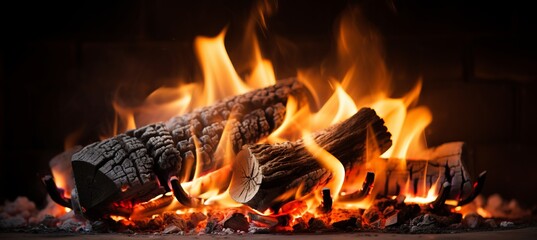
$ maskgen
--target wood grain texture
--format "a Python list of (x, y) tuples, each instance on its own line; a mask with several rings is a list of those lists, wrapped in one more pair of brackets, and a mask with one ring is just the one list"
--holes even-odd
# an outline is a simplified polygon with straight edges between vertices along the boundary
[[(279, 198), (287, 191), (300, 187), (301, 195), (308, 193), (327, 183), (332, 177), (332, 173), (321, 166), (312, 154), (307, 150), (303, 139), (297, 141), (274, 144), (255, 144), (245, 146), (237, 156), (233, 170), (233, 175), (230, 186), (230, 194), (237, 201), (243, 203), (258, 210), (262, 211), (283, 200)], [(390, 134), (387, 130), (382, 119), (378, 117), (374, 110), (367, 108), (363, 108), (352, 117), (323, 131), (314, 133), (311, 137), (318, 145), (338, 159), (347, 170), (365, 161), (366, 145), (368, 134), (372, 133), (378, 144), (379, 154), (387, 150), (391, 145)]]
[[(280, 80), (275, 85), (222, 100), (210, 106), (204, 107), (183, 115), (175, 117), (166, 122), (156, 123), (145, 126), (87, 146), (73, 156), (72, 161), (74, 175), (81, 207), (87, 209), (98, 208), (116, 202), (126, 202), (133, 203), (146, 201), (168, 190), (166, 184), (169, 177), (181, 175), (181, 163), (186, 160), (196, 162), (196, 150), (201, 157), (202, 169), (210, 169), (216, 164), (214, 152), (221, 140), (222, 134), (227, 124), (231, 125), (229, 139), (235, 151), (241, 150), (242, 145), (256, 142), (269, 134), (282, 123), (285, 115), (285, 105), (290, 94), (300, 99), (305, 89), (302, 84), (294, 79)], [(195, 140), (199, 143), (197, 150)]]
[(378, 185), (376, 186), (381, 194), (388, 196), (393, 195), (397, 195), (406, 188), (407, 193), (416, 196), (425, 196), (430, 188), (436, 185), (436, 189), (440, 191), (440, 186), (445, 182), (449, 182), (451, 186), (450, 193), (448, 199), (458, 200), (460, 198), (466, 198), (472, 191), (472, 184), (470, 175), (467, 170), (466, 165), (469, 157), (464, 142), (451, 142), (426, 150), (414, 159), (407, 159), (406, 165), (402, 170), (396, 163), (401, 160), (393, 159), (388, 160), (385, 185)]

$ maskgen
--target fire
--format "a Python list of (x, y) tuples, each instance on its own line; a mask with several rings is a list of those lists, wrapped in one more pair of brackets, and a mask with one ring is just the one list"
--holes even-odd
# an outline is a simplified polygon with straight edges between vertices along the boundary
[[(262, 141), (274, 143), (304, 138), (308, 151), (312, 153), (322, 166), (330, 170), (334, 177), (328, 186), (336, 203), (345, 182), (345, 170), (339, 161), (309, 138), (309, 133), (323, 129), (349, 118), (361, 107), (372, 107), (382, 117), (393, 136), (393, 146), (380, 157), (392, 161), (399, 161), (402, 168), (408, 155), (424, 148), (423, 131), (431, 121), (431, 115), (426, 107), (411, 108), (417, 101), (421, 87), (421, 81), (404, 97), (396, 99), (388, 98), (390, 78), (381, 55), (380, 42), (376, 34), (367, 25), (355, 25), (360, 18), (359, 13), (351, 12), (342, 18), (339, 30), (338, 50), (340, 61), (339, 69), (343, 69), (342, 79), (338, 79), (330, 76), (324, 76), (314, 69), (298, 70), (298, 80), (304, 83), (313, 96), (314, 104), (300, 107), (295, 99), (289, 99), (283, 125)], [(132, 129), (131, 122), (141, 125), (157, 120), (163, 121), (172, 116), (184, 113), (201, 106), (205, 106), (225, 97), (241, 94), (254, 89), (274, 84), (276, 80), (271, 62), (263, 58), (253, 30), (248, 32), (253, 52), (250, 73), (242, 78), (237, 73), (227, 53), (224, 43), (226, 28), (215, 37), (196, 37), (194, 46), (203, 74), (203, 84), (198, 82), (180, 85), (176, 88), (161, 88), (152, 93), (141, 107), (129, 109), (114, 105), (124, 125)], [(225, 155), (223, 167), (203, 176), (197, 170), (193, 180), (184, 179), (182, 185), (191, 196), (205, 198), (204, 205), (216, 205), (224, 207), (240, 207), (230, 197), (226, 189), (231, 171), (228, 164), (232, 162), (233, 156)], [(433, 186), (425, 192), (421, 192), (414, 196), (407, 196), (407, 202), (427, 203), (433, 201), (437, 194), (437, 188)], [(380, 159), (369, 159), (366, 167), (359, 171), (357, 179), (363, 179), (367, 170), (376, 172), (380, 177), (385, 166)], [(315, 211), (315, 205), (321, 202), (321, 194), (314, 193), (304, 196), (295, 196), (307, 205), (309, 211)], [(362, 202), (341, 203), (340, 206), (354, 206), (367, 207), (372, 201), (373, 195)], [(226, 144), (223, 140), (218, 147), (218, 151), (227, 155)], [(297, 189), (288, 194), (297, 195)], [(355, 180), (352, 185), (362, 185)], [(179, 206), (175, 201), (171, 208)], [(366, 87), (369, 92), (363, 90), (362, 86)], [(190, 168), (195, 164), (189, 163)]]
[[(261, 57), (260, 51), (257, 44), (254, 45), (255, 58), (254, 61), (254, 67), (251, 74), (246, 81), (242, 80), (237, 73), (226, 51), (224, 44), (226, 29), (215, 37), (197, 37), (194, 42), (196, 55), (201, 65), (203, 76), (203, 81), (192, 83), (181, 84), (177, 87), (173, 88), (166, 87), (160, 88), (151, 93), (140, 107), (132, 108), (122, 106), (117, 100), (113, 104), (117, 116), (112, 135), (157, 121), (165, 121), (174, 116), (188, 112), (196, 108), (209, 105), (220, 99), (241, 94), (255, 89), (273, 85), (276, 81), (272, 65), (269, 61)], [(123, 126), (122, 130), (118, 126)]]
[(204, 77), (204, 81), (203, 98), (200, 105), (207, 105), (225, 97), (241, 94), (251, 90), (242, 80), (235, 71), (224, 45), (225, 29), (216, 38), (198, 37), (195, 42), (196, 53), (201, 64)]
[(410, 194), (407, 194), (405, 200), (405, 202), (413, 203), (426, 204), (434, 201), (437, 197), (437, 185), (433, 185), (427, 192), (428, 193), (424, 196), (418, 195), (419, 196), (414, 196)]
[[(406, 160), (416, 155), (426, 146), (423, 135), (424, 130), (432, 120), (431, 112), (425, 107), (416, 107), (422, 85), (420, 81), (410, 92), (401, 98), (388, 98), (391, 79), (382, 57), (379, 36), (363, 22), (358, 12), (348, 12), (341, 20), (338, 35), (338, 50), (339, 58), (332, 74), (316, 69), (303, 69), (298, 71), (297, 77), (313, 94), (313, 102), (305, 106), (299, 106), (296, 100), (292, 98), (288, 99), (285, 118), (282, 125), (262, 141), (269, 143), (275, 143), (303, 138), (307, 149), (321, 165), (332, 173), (332, 178), (326, 187), (330, 188), (335, 206), (368, 208), (377, 192), (373, 190), (372, 195), (358, 202), (338, 202), (338, 197), (348, 192), (356, 191), (367, 171), (376, 172), (376, 184), (380, 185), (385, 177), (386, 162), (396, 162), (401, 168), (405, 168)], [(272, 85), (277, 81), (271, 62), (262, 56), (254, 31), (247, 31), (253, 51), (249, 74), (242, 77), (238, 74), (228, 55), (224, 42), (226, 29), (214, 37), (198, 37), (194, 40), (195, 52), (203, 72), (203, 80), (193, 82), (180, 80), (178, 86), (157, 89), (149, 95), (141, 106), (135, 108), (124, 106), (117, 101), (113, 105), (117, 115), (116, 121), (112, 135), (157, 121), (165, 121), (174, 116), (186, 113), (198, 107), (209, 105), (223, 98), (240, 94), (259, 88)], [(393, 146), (379, 158), (375, 143), (370, 143), (367, 148), (371, 156), (361, 168), (356, 170), (351, 182), (346, 182), (345, 170), (342, 164), (332, 155), (317, 145), (309, 136), (311, 132), (320, 130), (347, 119), (363, 107), (371, 107), (384, 119), (389, 130), (392, 134)], [(192, 169), (194, 178), (184, 177), (181, 185), (190, 196), (204, 199), (202, 207), (215, 206), (226, 208), (243, 206), (232, 200), (228, 192), (231, 170), (230, 165), (234, 157), (230, 152), (230, 144), (225, 141), (221, 141), (215, 152), (221, 157), (218, 168), (209, 173), (201, 173), (200, 169)], [(322, 200), (320, 193), (316, 192), (303, 196), (298, 195), (299, 189), (295, 189), (289, 193), (300, 203), (288, 210), (298, 217), (307, 212), (316, 213), (316, 208)], [(434, 185), (428, 188), (425, 186), (414, 196), (402, 189), (407, 198), (405, 202), (428, 203), (436, 199), (438, 188)], [(188, 212), (175, 200), (165, 209), (183, 213)], [(183, 166), (189, 169), (202, 164), (186, 162)], [(55, 174), (55, 178), (61, 182), (61, 174)], [(194, 138), (195, 145), (199, 149), (199, 140)], [(228, 135), (225, 130), (223, 136)], [(256, 25), (250, 24), (250, 28)]]
[(332, 173), (333, 177), (332, 181), (325, 186), (330, 189), (333, 196), (333, 200), (336, 201), (341, 189), (344, 182), (345, 171), (344, 167), (335, 157), (325, 150), (316, 144), (315, 142), (308, 133), (304, 133), (304, 140), (306, 148), (314, 157), (320, 164), (324, 168), (328, 169)]

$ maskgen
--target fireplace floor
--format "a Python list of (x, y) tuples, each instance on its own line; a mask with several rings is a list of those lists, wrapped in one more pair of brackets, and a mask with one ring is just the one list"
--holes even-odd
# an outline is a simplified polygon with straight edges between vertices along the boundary
[[(537, 236), (537, 227), (529, 227), (527, 228), (508, 230), (503, 230), (476, 232), (457, 233), (449, 234), (403, 234), (381, 233), (369, 233), (365, 232), (355, 233), (327, 234), (294, 234), (290, 235), (268, 234), (223, 235), (203, 235), (179, 236), (183, 239), (255, 239), (259, 240), (266, 239), (297, 239), (320, 240), (325, 240), (336, 239), (340, 240), (353, 239), (376, 239), (380, 240), (387, 239), (399, 239), (403, 240), (408, 239), (448, 240), (459, 239), (493, 240), (500, 239), (535, 239)], [(0, 239), (24, 239), (33, 240), (37, 239), (58, 240), (68, 240), (72, 239), (83, 240), (90, 240), (113, 239), (121, 240), (144, 239), (162, 240), (173, 239), (177, 239), (178, 235), (174, 234), (165, 235), (145, 234), (81, 234), (65, 233), (43, 234), (19, 233), (0, 233)]]

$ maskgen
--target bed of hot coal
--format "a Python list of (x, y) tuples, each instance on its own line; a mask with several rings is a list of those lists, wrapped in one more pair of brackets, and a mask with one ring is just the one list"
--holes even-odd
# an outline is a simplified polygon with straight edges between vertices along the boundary
[[(143, 234), (169, 234), (188, 235), (211, 234), (218, 235), (233, 234), (298, 233), (379, 232), (402, 233), (447, 233), (473, 231), (488, 231), (536, 226), (535, 211), (517, 220), (510, 218), (484, 218), (476, 213), (469, 213), (464, 216), (446, 205), (432, 210), (429, 206), (403, 203), (403, 198), (393, 199), (384, 198), (376, 200), (372, 206), (367, 209), (328, 209), (324, 206), (319, 206), (319, 211), (323, 211), (323, 207), (326, 212), (315, 216), (307, 212), (293, 220), (290, 214), (285, 212), (268, 216), (256, 214), (243, 208), (233, 209), (214, 209), (202, 211), (193, 211), (182, 214), (176, 211), (167, 212), (136, 220), (119, 219), (114, 220), (107, 218), (103, 220), (91, 221), (75, 215), (72, 211), (58, 217), (39, 213), (34, 204), (22, 197), (12, 202), (7, 202), (0, 210), (0, 229), (4, 232), (48, 233), (57, 232), (104, 233)], [(301, 207), (302, 202), (296, 200), (281, 207), (280, 212), (291, 206), (295, 208), (287, 211), (292, 212)], [(509, 209), (504, 209), (506, 214), (519, 214), (520, 208), (509, 205)]]

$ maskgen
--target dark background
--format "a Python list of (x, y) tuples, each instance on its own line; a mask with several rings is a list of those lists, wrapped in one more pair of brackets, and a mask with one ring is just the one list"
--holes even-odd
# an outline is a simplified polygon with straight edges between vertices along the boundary
[[(13, 4), (1, 3), (0, 102), (0, 200), (13, 199), (20, 194), (42, 203), (45, 193), (39, 182), (38, 173), (47, 168), (50, 158), (63, 151), (64, 140), (70, 133), (79, 132), (79, 143), (84, 144), (97, 140), (99, 135), (109, 132), (115, 116), (111, 103), (116, 95), (134, 105), (159, 86), (174, 86), (179, 78), (190, 79), (200, 74), (191, 45), (196, 35), (216, 35), (224, 26), (229, 25), (228, 39), (231, 58), (239, 58), (231, 50), (242, 34), (243, 23), (249, 14), (252, 2), (231, 0), (161, 1), (138, 0), (121, 2), (75, 1), (58, 3), (54, 1), (24, 2)], [(422, 76), (424, 82), (420, 103), (430, 107), (433, 113), (433, 122), (427, 130), (428, 145), (433, 146), (446, 142), (461, 140), (469, 144), (474, 155), (470, 170), (475, 174), (486, 169), (490, 173), (484, 191), (486, 195), (498, 192), (507, 199), (515, 198), (529, 207), (537, 202), (537, 161), (536, 146), (537, 100), (536, 21), (533, 8), (516, 1), (395, 1), (299, 1), (279, 1), (277, 13), (269, 19), (269, 32), (261, 38), (264, 54), (273, 60), (278, 79), (294, 75), (296, 67), (306, 67), (318, 64), (334, 49), (334, 26), (341, 12), (351, 6), (359, 5), (371, 24), (378, 29), (384, 40), (386, 61), (400, 92), (407, 91), (415, 80)]]

